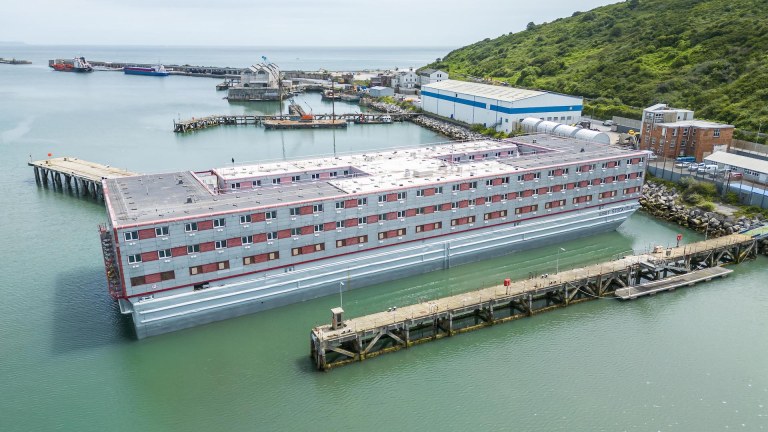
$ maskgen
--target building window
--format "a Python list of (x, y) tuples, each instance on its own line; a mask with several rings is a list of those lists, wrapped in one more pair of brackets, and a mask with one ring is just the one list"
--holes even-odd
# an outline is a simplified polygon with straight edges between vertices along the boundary
[(172, 254), (171, 253), (171, 249), (165, 249), (163, 250), (159, 250), (157, 251), (159, 260), (160, 259), (169, 258), (171, 258)]
[(406, 216), (406, 212), (404, 211), (398, 211), (397, 213), (397, 217), (400, 218), (404, 218)]
[(470, 182), (469, 185), (470, 189), (476, 189), (477, 187), (477, 181), (472, 181), (474, 182)]
[(459, 208), (459, 203), (457, 202), (451, 202), (451, 209), (455, 209)]
[(492, 186), (493, 184), (493, 179), (486, 179), (485, 184), (487, 186)]
[(382, 213), (377, 216), (378, 221), (385, 221), (387, 219), (387, 215), (386, 213)]
[(251, 235), (247, 235), (249, 236), (245, 236), (241, 237), (241, 241), (243, 245), (248, 245), (253, 243), (253, 236)]
[(196, 222), (191, 222), (193, 223), (186, 223), (185, 226), (185, 232), (193, 232), (198, 231), (198, 227)]
[(133, 255), (128, 255), (128, 263), (131, 264), (139, 263), (142, 261), (141, 254), (135, 254)]
[(459, 191), (460, 189), (460, 185), (456, 184), (455, 184), (453, 185), (452, 186), (452, 191)]
[(271, 232), (268, 232), (267, 235), (267, 240), (274, 240), (278, 238), (278, 233), (275, 231)]
[(424, 191), (420, 189), (416, 191), (416, 196), (419, 197), (423, 197), (424, 195)]
[(124, 232), (124, 237), (126, 241), (129, 241), (138, 240), (138, 231), (131, 231), (129, 232)]
[(344, 225), (343, 221), (336, 221), (336, 228), (339, 229), (343, 228), (344, 226)]
[(313, 212), (316, 213), (323, 212), (324, 210), (323, 204), (316, 204), (314, 205), (313, 206)]
[(242, 215), (239, 217), (240, 221), (240, 224), (251, 223), (252, 219), (250, 214), (246, 215)]
[(226, 239), (224, 240), (219, 240), (215, 241), (215, 249), (222, 249), (227, 247), (227, 241)]
[(213, 227), (216, 228), (220, 228), (225, 226), (225, 219), (223, 218), (218, 218), (213, 220)]
[(407, 196), (407, 193), (405, 192), (398, 192), (397, 197), (398, 200), (405, 200)]
[(335, 202), (335, 208), (338, 209), (343, 209), (345, 208), (344, 203), (343, 201), (339, 201)]
[(295, 175), (297, 176), (292, 176), (291, 182), (292, 181), (294, 183), (299, 182), (301, 178), (299, 177), (301, 176)]
[(290, 216), (295, 216), (300, 215), (300, 208), (298, 207), (292, 207), (294, 208), (290, 208)]
[(713, 132), (713, 137), (718, 138), (720, 137), (720, 129), (714, 129)]
[(238, 182), (239, 183), (232, 183), (231, 185), (231, 189), (235, 190), (239, 190), (241, 186), (242, 185)]
[(162, 226), (164, 227), (159, 227), (155, 228), (155, 232), (156, 236), (168, 236), (169, 234), (169, 227), (167, 226)]
[(200, 251), (200, 246), (199, 244), (195, 244), (193, 245), (188, 245), (187, 248), (187, 252), (188, 254), (199, 253)]
[(273, 185), (277, 185), (281, 183), (281, 179), (279, 178), (274, 178), (273, 177), (272, 182)]
[(360, 206), (367, 205), (367, 198), (358, 198), (357, 201), (357, 205)]
[(260, 186), (262, 185), (262, 181), (261, 180), (257, 180), (257, 181), (253, 183), (253, 187), (256, 188), (254, 187)]
[(358, 225), (365, 225), (367, 222), (367, 218), (365, 217), (360, 217), (357, 219)]
[(311, 179), (315, 180), (320, 178), (320, 174), (318, 173), (314, 173), (316, 174), (311, 174)]
[(337, 172), (335, 171), (332, 172), (330, 172), (329, 175), (332, 179), (333, 178), (337, 177)]
[(301, 235), (301, 228), (291, 228), (291, 236), (297, 236)]
[(322, 232), (324, 229), (324, 225), (320, 224), (316, 225), (314, 225), (314, 232), (317, 233)]

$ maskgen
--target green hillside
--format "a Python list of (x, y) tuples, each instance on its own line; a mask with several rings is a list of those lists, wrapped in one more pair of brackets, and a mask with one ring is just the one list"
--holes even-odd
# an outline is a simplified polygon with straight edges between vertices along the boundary
[(696, 117), (731, 123), (743, 129), (757, 131), (761, 120), (763, 132), (768, 128), (768, 0), (631, 0), (585, 12), (576, 12), (570, 17), (539, 25), (529, 24), (527, 30), (482, 41), (454, 51), (430, 66), (447, 70), (455, 76), (462, 74), (505, 81), (512, 85), (580, 95), (591, 100), (584, 113), (590, 114), (595, 106), (597, 116), (624, 115), (640, 118), (638, 109), (659, 102), (695, 109)]

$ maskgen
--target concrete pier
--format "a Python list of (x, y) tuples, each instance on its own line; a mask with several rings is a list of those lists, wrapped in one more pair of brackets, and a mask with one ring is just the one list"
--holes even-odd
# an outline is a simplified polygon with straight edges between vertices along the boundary
[(46, 187), (51, 186), (55, 189), (73, 191), (79, 195), (103, 198), (102, 179), (140, 175), (121, 168), (117, 168), (92, 162), (85, 161), (72, 157), (61, 157), (37, 161), (31, 161), (27, 164), (33, 167), (36, 183), (41, 186)]
[(666, 249), (658, 247), (652, 252), (625, 257), (612, 261), (519, 281), (506, 280), (499, 285), (343, 321), (343, 310), (334, 309), (332, 324), (317, 326), (310, 331), (310, 354), (318, 370), (326, 370), (418, 344), (508, 321), (581, 302), (600, 298), (629, 299), (690, 285), (731, 273), (719, 266), (737, 263), (756, 257), (756, 240), (748, 235), (734, 234), (688, 245)]

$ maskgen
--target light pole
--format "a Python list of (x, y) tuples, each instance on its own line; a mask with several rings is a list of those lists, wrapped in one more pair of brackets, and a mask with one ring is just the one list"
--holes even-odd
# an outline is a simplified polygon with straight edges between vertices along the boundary
[(556, 265), (556, 274), (559, 274), (559, 256), (561, 251), (563, 252), (567, 251), (564, 248), (560, 247), (557, 252)]
[(340, 281), (339, 284), (340, 303), (340, 307), (344, 308), (343, 307), (343, 300), (342, 291), (344, 283), (343, 281)]

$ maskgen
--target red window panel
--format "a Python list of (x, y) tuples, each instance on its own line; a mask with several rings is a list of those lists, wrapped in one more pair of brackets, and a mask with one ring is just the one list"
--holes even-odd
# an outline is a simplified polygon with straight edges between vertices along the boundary
[(253, 239), (254, 243), (258, 243), (265, 242), (267, 241), (267, 237), (266, 233), (259, 233), (253, 235)]
[(241, 188), (250, 188), (253, 186), (253, 182), (251, 181), (241, 181)]
[(614, 161), (611, 161), (607, 163), (607, 167), (610, 168), (612, 168), (616, 166), (618, 164)]
[(357, 199), (348, 199), (350, 200), (345, 200), (344, 208), (353, 208), (357, 206)]
[(344, 221), (344, 226), (347, 227), (354, 227), (358, 225), (358, 222), (356, 218), (352, 218)]
[(158, 255), (157, 251), (150, 251), (152, 252), (147, 252), (141, 253), (141, 258), (143, 263), (144, 262), (158, 260)]
[(301, 249), (301, 253), (304, 254), (309, 254), (313, 252), (314, 252), (314, 246), (312, 245), (306, 245), (308, 246), (303, 246)]
[(549, 188), (547, 187), (541, 187), (537, 189), (537, 194), (546, 194), (549, 190)]
[(369, 223), (369, 224), (378, 222), (378, 216), (376, 215), (372, 215), (367, 217), (367, 223)]
[(208, 264), (203, 264), (202, 267), (202, 271), (203, 273), (207, 273), (216, 271), (218, 267), (217, 263), (210, 263)]
[(500, 202), (502, 198), (502, 195), (496, 195), (492, 196), (492, 202)]
[(330, 173), (328, 172), (323, 172), (325, 173), (320, 173), (320, 178), (323, 179), (329, 179), (330, 177)]
[(386, 201), (388, 202), (392, 202), (397, 201), (397, 194), (395, 193), (390, 193), (386, 195)]
[(440, 210), (443, 211), (447, 211), (451, 209), (451, 203), (444, 203), (440, 205)]
[(640, 162), (640, 158), (632, 158), (631, 161), (632, 164), (635, 164)]
[(476, 205), (480, 205), (485, 204), (485, 197), (477, 197), (475, 201)]
[(253, 263), (257, 263), (266, 262), (268, 259), (268, 254), (260, 254), (252, 257), (253, 261)]
[(327, 222), (323, 224), (325, 232), (326, 231), (330, 231), (336, 229), (336, 223), (334, 222)]
[(345, 239), (345, 245), (354, 245), (359, 243), (358, 241), (358, 237), (353, 237)]
[(576, 183), (569, 183), (566, 185), (566, 189), (571, 190), (575, 188), (576, 187)]
[(614, 181), (615, 179), (615, 177), (613, 176), (609, 176), (605, 178), (605, 183), (610, 183)]
[(563, 188), (563, 186), (561, 185), (553, 185), (552, 187), (552, 191), (554, 192), (558, 192), (562, 190)]
[(406, 211), (406, 217), (409, 217), (416, 216), (417, 212), (416, 209), (409, 209), (407, 210)]
[(423, 208), (423, 214), (429, 214), (434, 213), (434, 206), (428, 206)]
[(565, 200), (555, 200), (557, 201), (552, 201), (548, 203), (548, 208), (552, 208), (559, 207), (565, 205)]
[(149, 274), (145, 275), (145, 282), (148, 284), (153, 283), (157, 283), (161, 281), (161, 277), (160, 273), (152, 273), (154, 274)]
[(300, 207), (299, 212), (300, 215), (305, 215), (312, 214), (313, 212), (313, 206), (309, 205), (310, 206), (304, 206)]
[(391, 212), (387, 213), (387, 220), (393, 220), (397, 219), (397, 212)]
[(525, 181), (529, 181), (534, 179), (535, 177), (536, 176), (532, 173), (527, 173), (529, 174), (524, 174), (523, 179)]
[(176, 247), (172, 248), (172, 256), (175, 257), (180, 256), (187, 255), (187, 250), (186, 246), (178, 246), (180, 247)]
[(423, 196), (431, 196), (435, 195), (435, 189), (433, 188), (427, 188), (429, 189), (424, 189), (423, 194)]
[(534, 190), (526, 190), (522, 192), (522, 196), (525, 197), (530, 197), (534, 194)]
[(579, 187), (585, 187), (589, 185), (589, 181), (585, 180), (581, 181), (578, 184)]
[(213, 251), (215, 248), (215, 243), (213, 242), (206, 242), (200, 244), (200, 252), (204, 252)]
[(634, 179), (638, 177), (638, 173), (630, 173), (629, 176), (630, 179)]
[(303, 226), (305, 227), (301, 227), (300, 231), (301, 235), (305, 235), (312, 234), (314, 231), (314, 227), (312, 226)]
[(280, 178), (282, 184), (288, 184), (292, 182), (292, 177), (288, 176), (289, 177), (284, 177)]
[(266, 216), (265, 213), (254, 213), (256, 214), (251, 214), (251, 218), (253, 222), (262, 222), (266, 220)]
[(230, 247), (241, 246), (242, 244), (242, 240), (240, 237), (237, 237), (233, 238), (227, 239), (227, 246)]
[(588, 172), (590, 170), (591, 166), (589, 165), (583, 165), (580, 167), (580, 171), (583, 172)]
[(460, 190), (463, 191), (469, 190), (470, 188), (470, 184), (468, 183), (462, 183), (460, 186)]
[(469, 204), (469, 201), (467, 200), (462, 200), (457, 204), (459, 204), (459, 208), (467, 208)]
[(564, 172), (564, 170), (562, 169), (557, 169), (554, 171), (554, 175), (557, 176), (559, 176), (563, 174)]
[(497, 186), (502, 184), (502, 179), (500, 178), (496, 178), (492, 180), (492, 185)]
[(593, 179), (591, 183), (593, 184), (591, 185), (597, 185), (601, 184), (602, 179), (596, 178), (597, 179)]
[(211, 220), (205, 220), (207, 221), (202, 221), (198, 222), (198, 230), (203, 231), (201, 230), (206, 230), (214, 228), (213, 227), (213, 221)]
[(285, 229), (283, 230), (279, 230), (278, 233), (278, 239), (290, 238), (291, 236), (291, 230), (289, 229)]
[(626, 175), (624, 174), (622, 174), (617, 177), (618, 182), (619, 181), (622, 181), (626, 179)]
[(516, 199), (518, 197), (518, 193), (516, 192), (512, 192), (507, 194), (507, 199)]
[(141, 240), (155, 238), (156, 236), (155, 230), (156, 229), (153, 228), (149, 229), (143, 229), (138, 231), (138, 236), (140, 241)]

